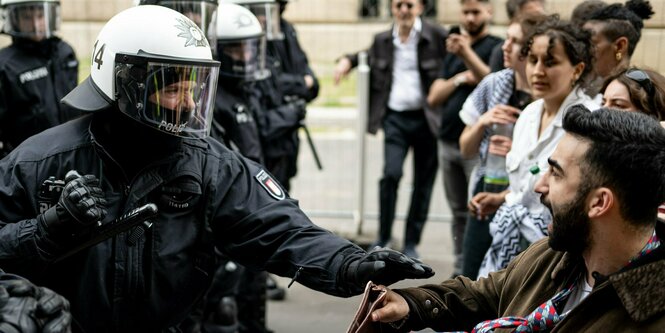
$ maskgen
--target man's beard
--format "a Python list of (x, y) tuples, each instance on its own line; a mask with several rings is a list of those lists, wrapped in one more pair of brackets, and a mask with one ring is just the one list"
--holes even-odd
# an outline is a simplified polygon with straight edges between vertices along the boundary
[(541, 201), (550, 211), (553, 217), (552, 224), (552, 230), (549, 236), (549, 244), (551, 248), (557, 251), (562, 251), (569, 252), (573, 254), (581, 254), (588, 247), (590, 240), (590, 221), (584, 208), (585, 204), (585, 199), (590, 191), (588, 190), (579, 192), (574, 199), (558, 208), (554, 213), (551, 203), (546, 201), (541, 196)]
[(472, 37), (476, 37), (480, 35), (484, 30), (487, 23), (488, 22), (484, 22), (482, 23), (474, 29), (470, 29), (473, 27), (469, 27), (469, 29), (467, 29), (468, 34)]

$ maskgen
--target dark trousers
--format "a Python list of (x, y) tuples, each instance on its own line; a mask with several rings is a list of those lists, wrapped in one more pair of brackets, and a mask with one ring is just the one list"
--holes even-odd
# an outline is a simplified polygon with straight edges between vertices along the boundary
[(413, 148), (413, 189), (406, 224), (404, 239), (404, 245), (417, 245), (420, 241), (422, 232), (428, 213), (432, 189), (437, 170), (437, 146), (436, 139), (431, 133), (422, 110), (418, 111), (406, 111), (402, 112), (388, 111), (383, 120), (384, 140), (384, 164), (383, 175), (379, 185), (380, 214), (379, 235), (379, 242), (385, 244), (389, 243), (391, 236), (391, 231), (395, 216), (398, 184), (403, 174), (403, 164), (409, 149)]
[(461, 273), (463, 262), (463, 247), (464, 233), (468, 216), (468, 195), (469, 187), (468, 183), (473, 169), (478, 162), (477, 158), (468, 159), (462, 158), (458, 142), (440, 141), (439, 154), (445, 195), (453, 215), (451, 227), (451, 231), (453, 238), (453, 247), (455, 256), (454, 271), (454, 276)]
[[(492, 237), (489, 230), (489, 224), (495, 214), (487, 216), (485, 220), (478, 220), (474, 214), (468, 214), (468, 218), (464, 232), (463, 247), (463, 253), (464, 259), (462, 265), (462, 275), (472, 279), (476, 279), (483, 259), (492, 243)], [(474, 188), (473, 195), (482, 192), (484, 181), (481, 176)]]

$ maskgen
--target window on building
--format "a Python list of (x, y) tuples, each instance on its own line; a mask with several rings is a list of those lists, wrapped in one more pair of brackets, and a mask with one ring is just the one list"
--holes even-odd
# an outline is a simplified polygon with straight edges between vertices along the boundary
[[(362, 18), (373, 19), (390, 19), (392, 16), (390, 8), (392, 0), (360, 0), (360, 15)], [(425, 7), (423, 15), (426, 17), (436, 18), (437, 12), (436, 0), (424, 0)]]

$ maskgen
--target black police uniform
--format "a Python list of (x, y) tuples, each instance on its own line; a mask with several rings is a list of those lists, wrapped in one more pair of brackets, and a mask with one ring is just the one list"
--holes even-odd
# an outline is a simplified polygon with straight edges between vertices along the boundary
[[(307, 57), (298, 42), (296, 32), (292, 25), (282, 18), (279, 25), (284, 35), (284, 40), (272, 40), (268, 42), (268, 63), (273, 78), (266, 80), (267, 87), (263, 86), (264, 93), (270, 95), (266, 100), (268, 109), (272, 109), (284, 104), (288, 104), (297, 100), (311, 101), (318, 96), (319, 86), (318, 80), (309, 66)], [(272, 148), (266, 147), (266, 165), (288, 191), (290, 187), (290, 179), (297, 174), (297, 159), (300, 143), (297, 130), (301, 127), (302, 117), (291, 123), (282, 122), (283, 126), (279, 127), (284, 130), (278, 137), (272, 130), (271, 139)], [(307, 88), (304, 78), (305, 74), (313, 77), (314, 83), (311, 88)]]
[[(304, 101), (300, 99), (285, 101), (284, 96), (278, 86), (277, 75), (273, 74), (268, 78), (257, 82), (257, 89), (260, 93), (261, 111), (258, 117), (260, 135), (264, 150), (265, 165), (288, 192), (290, 188), (289, 181), (296, 171), (291, 164), (293, 158), (297, 153), (299, 140), (297, 131), (300, 127), (306, 111)], [(273, 59), (266, 63), (276, 63)], [(275, 73), (275, 69), (271, 68), (271, 73)]]
[[(180, 323), (209, 285), (215, 267), (213, 246), (246, 266), (293, 278), (307, 287), (333, 295), (348, 296), (362, 292), (362, 286), (345, 278), (346, 267), (364, 258), (365, 252), (357, 246), (315, 225), (261, 167), (231, 151), (214, 139), (183, 140), (156, 132), (110, 108), (52, 128), (30, 138), (0, 162), (0, 266), (29, 278), (60, 293), (71, 301), (73, 316), (85, 332), (157, 332)], [(152, 221), (152, 228), (135, 241), (128, 241), (129, 233), (124, 233), (54, 264), (53, 260), (71, 245), (70, 234), (47, 229), (35, 218), (48, 203), (40, 202), (39, 193), (42, 182), (52, 176), (62, 180), (69, 169), (98, 176), (107, 202), (106, 222), (150, 201), (157, 204), (160, 213)], [(109, 123), (119, 122), (112, 131)], [(118, 134), (121, 128), (127, 135)]]
[[(319, 92), (319, 83), (317, 77), (309, 66), (308, 59), (305, 53), (302, 49), (298, 41), (296, 32), (292, 24), (281, 17), (280, 23), (280, 27), (284, 35), (284, 39), (270, 41), (268, 45), (273, 49), (273, 54), (279, 62), (279, 71), (276, 76), (280, 88), (283, 94), (287, 96), (297, 96), (304, 99), (309, 102), (316, 98)], [(311, 88), (307, 88), (304, 78), (305, 74), (312, 76), (314, 83)]]
[(253, 82), (240, 82), (219, 76), (220, 78), (217, 88), (213, 124), (211, 132), (211, 136), (226, 144), (228, 146), (234, 148), (244, 156), (258, 163), (263, 163), (263, 151), (259, 134), (258, 125), (255, 119), (260, 106), (259, 98), (255, 91)]
[(3, 150), (5, 154), (27, 138), (46, 129), (65, 122), (81, 114), (80, 112), (61, 104), (60, 100), (76, 86), (78, 81), (78, 62), (75, 54), (70, 45), (58, 38), (55, 37), (36, 42), (21, 38), (13, 38), (13, 43), (9, 46), (0, 50), (0, 139), (3, 143)]

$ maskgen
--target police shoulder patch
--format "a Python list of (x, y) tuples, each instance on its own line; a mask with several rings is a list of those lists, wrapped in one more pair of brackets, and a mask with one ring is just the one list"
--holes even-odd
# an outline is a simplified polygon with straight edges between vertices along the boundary
[(279, 184), (274, 180), (272, 176), (262, 169), (255, 177), (255, 178), (268, 193), (273, 197), (278, 200), (282, 200), (286, 198), (286, 194)]

